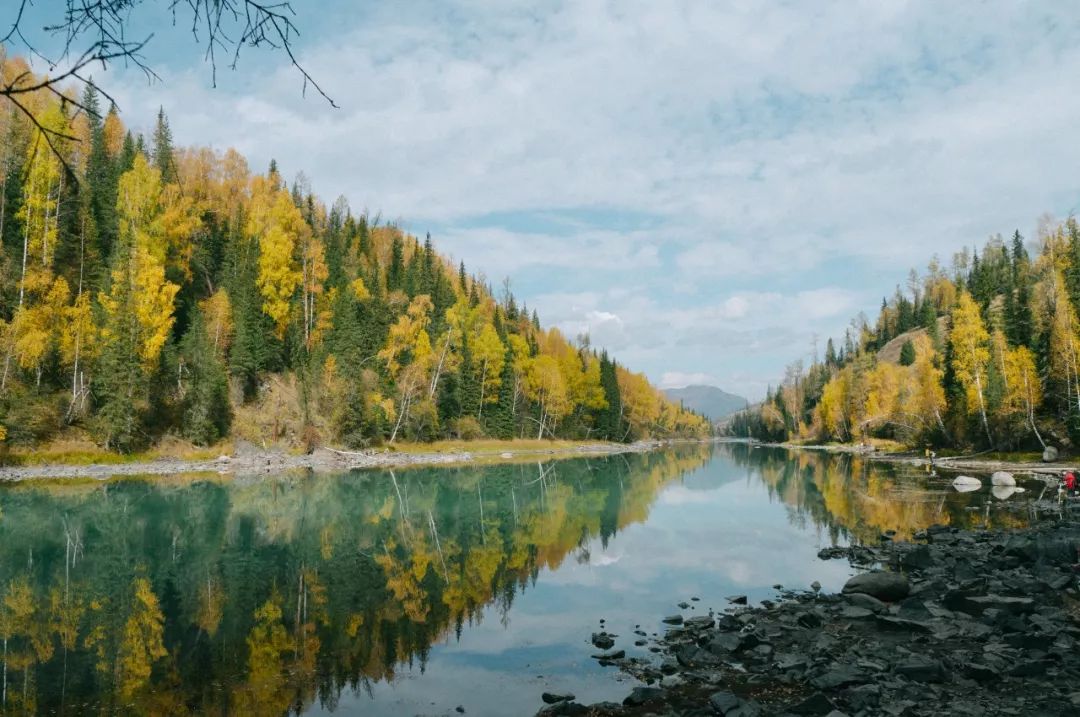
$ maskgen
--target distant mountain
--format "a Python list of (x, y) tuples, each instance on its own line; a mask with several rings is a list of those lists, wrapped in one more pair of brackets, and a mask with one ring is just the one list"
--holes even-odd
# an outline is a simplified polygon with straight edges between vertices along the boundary
[(731, 415), (747, 407), (747, 400), (743, 397), (726, 392), (717, 387), (705, 385), (692, 385), (683, 388), (667, 389), (663, 392), (671, 400), (677, 402), (681, 401), (687, 408), (704, 415), (714, 421), (718, 421)]

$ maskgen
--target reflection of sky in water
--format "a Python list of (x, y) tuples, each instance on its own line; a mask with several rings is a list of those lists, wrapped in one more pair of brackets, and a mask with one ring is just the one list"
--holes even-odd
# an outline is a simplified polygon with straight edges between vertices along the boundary
[[(555, 571), (541, 571), (536, 584), (517, 597), (503, 624), (498, 607), (487, 606), (482, 624), (464, 627), (460, 642), (452, 636), (433, 646), (424, 675), (417, 667), (400, 669), (395, 682), (372, 685), (374, 700), (365, 693), (343, 692), (336, 712), (370, 715), (451, 714), (461, 704), (469, 715), (529, 714), (542, 706), (539, 695), (546, 690), (574, 692), (580, 701), (621, 700), (635, 683), (612, 668), (601, 668), (588, 655), (597, 652), (588, 639), (604, 617), (607, 629), (619, 635), (616, 647), (632, 655), (650, 654), (633, 646), (635, 624), (650, 633), (661, 631), (661, 618), (678, 611), (677, 602), (700, 596), (684, 614), (688, 616), (726, 608), (725, 596), (742, 593), (757, 601), (774, 595), (773, 584), (805, 589), (816, 579), (827, 590), (838, 590), (851, 571), (846, 561), (819, 561), (816, 551), (832, 543), (828, 535), (809, 521), (791, 521), (791, 508), (770, 495), (764, 484), (719, 454), (714, 460), (661, 491), (645, 522), (631, 525), (612, 538), (604, 550), (598, 537), (584, 545), (591, 559), (583, 564), (570, 557)], [(319, 715), (323, 709), (315, 704), (310, 713)]]

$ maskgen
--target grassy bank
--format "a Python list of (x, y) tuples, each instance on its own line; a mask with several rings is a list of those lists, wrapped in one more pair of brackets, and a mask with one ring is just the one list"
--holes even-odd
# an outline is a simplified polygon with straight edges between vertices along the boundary
[(309, 470), (328, 472), (359, 469), (403, 468), (443, 465), (465, 465), (531, 462), (652, 450), (666, 444), (652, 441), (623, 444), (596, 441), (544, 440), (483, 440), (479, 441), (445, 441), (421, 444), (401, 444), (363, 451), (349, 451), (326, 447), (305, 453), (272, 448), (264, 449), (246, 443), (230, 453), (227, 443), (204, 449), (180, 443), (158, 447), (145, 453), (121, 456), (87, 450), (69, 445), (53, 445), (38, 451), (10, 454), (8, 463), (0, 467), (0, 480), (15, 481), (48, 478), (81, 478), (104, 479), (118, 475), (165, 475), (208, 472), (241, 475), (263, 475), (292, 470)]

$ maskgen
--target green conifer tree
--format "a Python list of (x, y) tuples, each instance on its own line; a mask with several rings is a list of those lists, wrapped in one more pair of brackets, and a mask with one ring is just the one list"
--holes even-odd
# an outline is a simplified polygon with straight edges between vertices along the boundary
[(184, 391), (182, 402), (182, 428), (184, 436), (196, 444), (210, 445), (227, 436), (231, 425), (232, 416), (226, 372), (208, 337), (202, 312), (197, 309), (193, 313), (189, 328), (181, 344), (181, 362), (179, 371)]

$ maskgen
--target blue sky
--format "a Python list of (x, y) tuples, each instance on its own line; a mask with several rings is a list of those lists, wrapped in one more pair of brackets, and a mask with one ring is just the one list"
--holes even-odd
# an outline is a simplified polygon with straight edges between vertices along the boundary
[(250, 52), (241, 56), (240, 72), (220, 71), (216, 90), (201, 56), (180, 31), (162, 27), (146, 56), (163, 78), (154, 85), (117, 67), (98, 80), (114, 90), (129, 124), (148, 129), (159, 104), (166, 108), (178, 142), (238, 147), (260, 169), (274, 156), (288, 177), (301, 170), (327, 202), (341, 193), (357, 211), (367, 207), (419, 234), (430, 231), (438, 247), (497, 285), (508, 275), (517, 295), (571, 335), (582, 332), (664, 386), (704, 381), (758, 399), (791, 361), (809, 358), (814, 337), (839, 336), (859, 310), (873, 316), (883, 296), (936, 253), (947, 264), (955, 251), (1017, 228), (1031, 238), (1041, 214), (1068, 215), (1080, 195), (1080, 92), (1080, 6), (1058, 2), (591, 2), (520, 4), (472, 0), (467, 2), (319, 3), (319, 17), (299, 1), (300, 57), (342, 108), (334, 111), (309, 91), (278, 55)]

